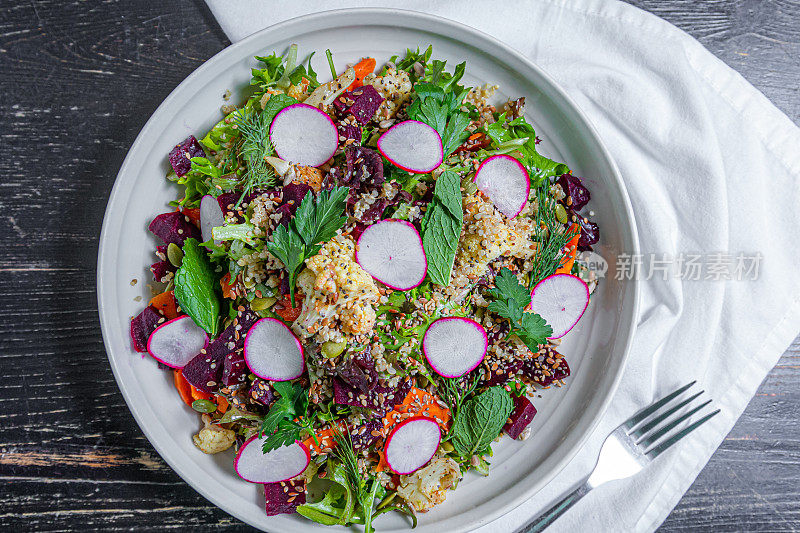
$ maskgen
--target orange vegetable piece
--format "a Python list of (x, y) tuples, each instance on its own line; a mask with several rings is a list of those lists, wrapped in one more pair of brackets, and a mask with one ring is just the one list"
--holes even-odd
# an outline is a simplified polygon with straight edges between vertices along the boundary
[(217, 396), (215, 399), (218, 407), (217, 411), (223, 414), (228, 410), (229, 404), (229, 403), (225, 397), (221, 396)]
[(174, 382), (175, 386), (179, 393), (182, 399), (187, 405), (191, 406), (193, 400), (192, 395), (191, 386), (182, 375), (182, 371), (176, 369), (173, 371), (174, 375)]
[(204, 400), (211, 399), (211, 395), (200, 390), (194, 387), (193, 385), (189, 384), (191, 388), (191, 396), (193, 400)]
[(566, 245), (567, 253), (562, 264), (555, 272), (557, 274), (570, 274), (576, 258), (578, 241), (580, 237), (581, 229), (579, 224), (573, 223), (570, 229), (573, 231), (577, 232)]
[(237, 295), (235, 287), (235, 282), (231, 284), (231, 275), (229, 271), (220, 279), (220, 283), (222, 290), (223, 295), (225, 298), (236, 299)]
[(173, 291), (168, 291), (155, 296), (149, 301), (149, 305), (155, 307), (168, 321), (178, 317), (178, 305)]
[(322, 448), (333, 448), (336, 444), (334, 438), (336, 431), (333, 427), (319, 431), (315, 434), (321, 446), (317, 445), (313, 437), (309, 437), (303, 441), (303, 444), (310, 449), (319, 454), (323, 453)]
[(282, 318), (285, 322), (292, 322), (296, 320), (301, 313), (302, 304), (300, 302), (300, 296), (296, 292), (295, 296), (295, 300), (297, 307), (291, 307), (291, 301), (288, 295), (285, 295), (282, 300), (276, 303), (273, 311)]
[(377, 64), (375, 59), (367, 57), (362, 59), (353, 66), (356, 76), (355, 80), (347, 89), (347, 92), (363, 85), (363, 79), (369, 74), (373, 72)]
[(193, 224), (199, 227), (200, 221), (200, 208), (183, 208), (182, 213), (188, 217)]

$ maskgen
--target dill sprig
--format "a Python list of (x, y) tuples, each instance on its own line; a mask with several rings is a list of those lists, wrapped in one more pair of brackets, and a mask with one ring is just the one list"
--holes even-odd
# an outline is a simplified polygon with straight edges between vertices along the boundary
[(273, 117), (266, 113), (254, 112), (240, 114), (235, 120), (235, 124), (242, 137), (242, 141), (239, 152), (247, 167), (247, 170), (242, 179), (243, 192), (236, 205), (238, 206), (248, 194), (259, 188), (265, 188), (273, 186), (275, 182), (275, 175), (273, 169), (265, 159), (274, 154), (274, 148), (269, 137), (269, 127)]
[(555, 273), (561, 262), (563, 255), (563, 249), (575, 234), (574, 230), (558, 221), (555, 213), (556, 201), (551, 195), (549, 180), (536, 188), (537, 208), (535, 223), (534, 237), (537, 243), (537, 248), (530, 274), (530, 291), (541, 280)]
[(361, 507), (364, 521), (364, 533), (373, 533), (372, 521), (375, 515), (374, 505), (375, 499), (385, 492), (377, 479), (373, 476), (361, 474), (349, 429), (345, 424), (343, 432), (337, 428), (333, 436), (336, 445), (333, 450), (333, 454), (337, 457), (344, 467), (347, 479), (351, 490)]

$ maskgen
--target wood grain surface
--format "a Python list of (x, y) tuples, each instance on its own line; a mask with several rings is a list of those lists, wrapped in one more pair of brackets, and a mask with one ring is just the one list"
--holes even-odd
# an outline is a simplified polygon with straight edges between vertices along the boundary
[[(0, 382), (0, 524), (12, 531), (150, 530), (167, 527), (183, 531), (250, 530), (199, 496), (160, 459), (134, 422), (111, 375), (100, 335), (95, 292), (95, 267), (99, 230), (107, 197), (127, 149), (156, 106), (190, 72), (229, 43), (201, 1), (44, 0), (0, 1), (0, 363), (4, 368)], [(788, 531), (800, 529), (800, 342), (795, 342), (768, 376), (747, 411), (662, 528), (664, 532), (709, 530), (728, 531)], [(800, 123), (800, 0), (649, 0), (632, 2), (672, 22), (695, 37), (755, 85), (793, 120)]]

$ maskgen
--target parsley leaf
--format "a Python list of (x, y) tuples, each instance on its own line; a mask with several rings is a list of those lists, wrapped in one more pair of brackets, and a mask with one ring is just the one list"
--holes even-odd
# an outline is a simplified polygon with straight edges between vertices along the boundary
[(458, 454), (464, 457), (469, 457), (473, 455), (482, 455), (489, 452), (491, 443), (500, 433), (513, 408), (513, 401), (510, 395), (503, 387), (496, 386), (489, 388), (482, 393), (469, 400), (460, 408), (451, 430), (451, 437), (450, 441)]
[(303, 199), (294, 217), (290, 222), (288, 227), (281, 225), (273, 232), (271, 241), (266, 244), (268, 250), (283, 263), (288, 273), (291, 303), (294, 308), (295, 280), (306, 259), (318, 253), (321, 248), (320, 243), (330, 240), (347, 220), (344, 214), (346, 200), (349, 190), (345, 187), (336, 187), (329, 191), (322, 191), (315, 202), (313, 191), (309, 191)]
[(279, 396), (264, 418), (258, 436), (267, 435), (261, 449), (266, 453), (282, 446), (290, 444), (299, 439), (303, 431), (311, 432), (311, 421), (308, 416), (308, 398), (307, 393), (299, 383), (277, 382), (272, 385)]
[(422, 223), (423, 233), (423, 246), (428, 262), (428, 274), (432, 282), (444, 286), (449, 284), (463, 222), (462, 200), (458, 175), (451, 171), (445, 171), (437, 178), (433, 197)]
[(495, 278), (495, 288), (488, 292), (495, 299), (488, 306), (489, 311), (493, 312), (509, 321), (511, 329), (526, 345), (534, 353), (538, 351), (538, 345), (546, 343), (547, 339), (553, 332), (551, 327), (536, 313), (523, 311), (525, 307), (530, 304), (530, 293), (527, 288), (518, 281), (516, 277), (509, 269), (504, 267)]
[(216, 335), (218, 329), (220, 306), (218, 297), (215, 291), (215, 276), (209, 261), (197, 240), (189, 237), (185, 242), (183, 248), (184, 255), (181, 265), (177, 270), (174, 277), (175, 285), (174, 294), (182, 310), (186, 312), (198, 326), (202, 328), (211, 335)]

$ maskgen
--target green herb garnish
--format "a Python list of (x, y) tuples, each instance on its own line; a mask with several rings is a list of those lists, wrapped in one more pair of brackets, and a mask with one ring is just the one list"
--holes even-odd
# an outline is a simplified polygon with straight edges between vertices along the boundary
[(552, 329), (541, 316), (533, 312), (525, 312), (524, 308), (530, 304), (530, 291), (518, 281), (517, 277), (505, 266), (495, 278), (495, 288), (488, 292), (495, 299), (488, 305), (488, 310), (508, 320), (513, 333), (517, 335), (533, 353), (538, 352), (538, 345), (546, 343), (548, 336), (552, 335)]
[(572, 226), (568, 227), (557, 220), (555, 209), (558, 202), (549, 194), (549, 180), (536, 189), (537, 207), (535, 222), (534, 238), (537, 243), (537, 252), (534, 258), (530, 273), (530, 279), (529, 290), (533, 288), (538, 282), (555, 273), (563, 259), (563, 250), (576, 233)]
[(273, 404), (262, 422), (259, 435), (267, 435), (262, 447), (263, 452), (266, 453), (282, 446), (288, 445), (299, 439), (304, 432), (313, 436), (312, 419), (308, 414), (309, 402), (307, 393), (299, 383), (275, 382), (272, 386), (280, 396)]
[(500, 433), (513, 408), (513, 401), (510, 395), (504, 388), (497, 386), (490, 388), (464, 403), (460, 410), (451, 430), (451, 443), (458, 454), (463, 457), (470, 457), (474, 455), (482, 455), (489, 452), (491, 443)]
[(428, 275), (434, 283), (444, 286), (449, 285), (452, 270), (457, 250), (463, 222), (462, 197), (460, 190), (460, 181), (457, 174), (451, 171), (445, 171), (437, 179), (434, 191), (434, 198), (430, 203), (422, 223), (423, 233), (423, 245), (428, 263)]
[[(417, 95), (417, 99), (407, 108), (409, 118), (426, 123), (438, 132), (442, 140), (444, 155), (445, 159), (470, 136), (466, 129), (470, 122), (469, 116), (459, 110), (468, 90), (456, 84), (463, 73), (463, 64), (456, 66), (456, 75), (445, 79), (439, 74), (431, 77), (432, 82), (419, 82), (414, 85), (414, 91)], [(443, 69), (444, 62), (438, 62)]]
[(322, 247), (320, 243), (331, 240), (348, 219), (344, 216), (345, 204), (349, 190), (345, 187), (336, 187), (329, 191), (322, 191), (315, 202), (313, 191), (308, 191), (294, 217), (287, 226), (279, 225), (273, 233), (271, 241), (267, 243), (268, 250), (276, 257), (282, 261), (288, 273), (291, 304), (295, 306), (294, 296), (296, 278), (306, 259), (317, 254)]
[(373, 533), (372, 521), (374, 514), (374, 504), (376, 499), (382, 499), (386, 493), (379, 481), (373, 475), (363, 476), (360, 470), (350, 434), (346, 427), (344, 432), (337, 431), (334, 435), (335, 447), (332, 452), (341, 462), (344, 467), (348, 486), (360, 506), (364, 523), (364, 533)]
[(216, 335), (218, 329), (220, 304), (215, 289), (215, 276), (209, 261), (196, 239), (190, 238), (185, 241), (183, 248), (184, 255), (181, 265), (176, 271), (174, 279), (175, 283), (174, 294), (181, 309), (189, 315), (196, 324), (212, 336)]

